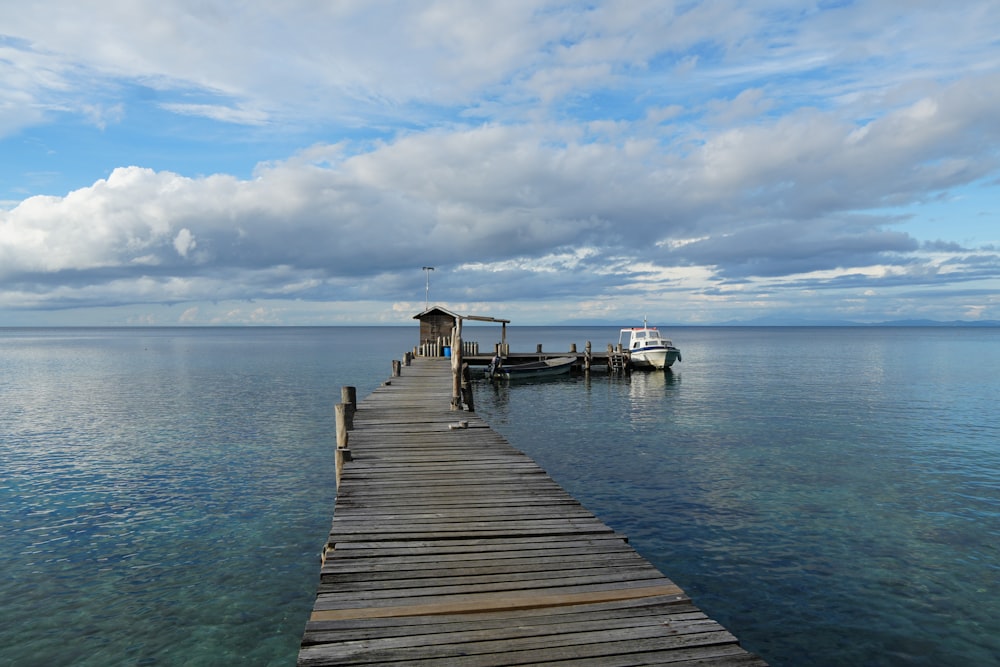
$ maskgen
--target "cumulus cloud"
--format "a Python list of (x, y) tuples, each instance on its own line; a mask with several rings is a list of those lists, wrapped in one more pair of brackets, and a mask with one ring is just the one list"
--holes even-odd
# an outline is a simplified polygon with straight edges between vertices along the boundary
[[(139, 154), (66, 193), (28, 196), (0, 211), (0, 306), (58, 308), (101, 303), (144, 304), (263, 299), (401, 301), (421, 285), (418, 266), (435, 264), (438, 295), (464, 301), (560, 298), (568, 303), (614, 301), (630, 290), (654, 299), (686, 288), (689, 302), (736, 298), (737, 285), (765, 285), (770, 293), (836, 285), (868, 290), (887, 284), (996, 279), (997, 250), (918, 237), (899, 210), (997, 177), (1000, 122), (993, 108), (1000, 93), (1000, 61), (992, 48), (1000, 13), (991, 3), (975, 3), (968, 13), (930, 7), (905, 12), (889, 3), (854, 3), (829, 11), (764, 11), (743, 3), (605, 2), (586, 6), (527, 0), (516, 2), (343, 3), (271, 7), (235, 12), (222, 2), (192, 6), (138, 2), (110, 9), (103, 3), (82, 2), (58, 9), (63, 20), (50, 24), (38, 18), (56, 10), (42, 1), (12, 16), (0, 48), (0, 70), (13, 82), (0, 93), (0, 134), (11, 136), (79, 108), (88, 124), (105, 131), (136, 113), (115, 97), (118, 87), (141, 87), (159, 113), (243, 128), (249, 142), (320, 125), (329, 132), (307, 135), (311, 143), (259, 158), (251, 173), (159, 168)], [(274, 322), (276, 311), (232, 308), (222, 313), (251, 322)], [(960, 46), (943, 39), (943, 23), (966, 35)], [(181, 321), (204, 321), (204, 311), (191, 306)]]
[(177, 234), (173, 243), (177, 253), (183, 257), (187, 257), (190, 251), (194, 249), (197, 244), (190, 230), (186, 228), (182, 228)]

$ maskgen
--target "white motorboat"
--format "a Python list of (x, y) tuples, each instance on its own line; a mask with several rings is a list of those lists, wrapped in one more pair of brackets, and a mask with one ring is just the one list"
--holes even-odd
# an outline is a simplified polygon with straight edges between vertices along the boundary
[(663, 338), (656, 327), (648, 327), (645, 318), (642, 327), (624, 328), (620, 330), (619, 347), (628, 354), (631, 366), (637, 369), (669, 369), (675, 361), (681, 361), (681, 352), (670, 340)]

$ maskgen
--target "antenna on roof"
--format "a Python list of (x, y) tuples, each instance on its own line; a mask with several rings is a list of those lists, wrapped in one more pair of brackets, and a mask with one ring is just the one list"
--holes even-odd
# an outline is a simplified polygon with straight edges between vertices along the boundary
[(434, 267), (430, 266), (423, 266), (422, 269), (425, 273), (426, 277), (425, 286), (425, 311), (429, 306), (429, 278), (430, 272), (434, 270)]

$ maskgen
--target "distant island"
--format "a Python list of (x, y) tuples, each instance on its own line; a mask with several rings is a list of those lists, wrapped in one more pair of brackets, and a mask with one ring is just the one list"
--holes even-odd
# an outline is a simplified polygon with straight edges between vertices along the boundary
[[(663, 322), (650, 322), (651, 326), (670, 327), (698, 326), (717, 327), (915, 327), (968, 327), (981, 328), (1000, 327), (1000, 320), (964, 320), (942, 321), (923, 319), (895, 320), (870, 323), (845, 320), (816, 320), (775, 316), (745, 320), (732, 320), (724, 322), (700, 324), (686, 324)], [(630, 325), (626, 323), (579, 319), (564, 321), (554, 326), (596, 326), (617, 328)]]
[(718, 326), (788, 326), (821, 327), (827, 326), (840, 327), (996, 327), (1000, 326), (1000, 321), (994, 320), (982, 320), (970, 321), (964, 320), (942, 321), (923, 319), (895, 320), (872, 323), (867, 323), (843, 320), (811, 320), (776, 317), (765, 317), (744, 321), (731, 321), (719, 324)]

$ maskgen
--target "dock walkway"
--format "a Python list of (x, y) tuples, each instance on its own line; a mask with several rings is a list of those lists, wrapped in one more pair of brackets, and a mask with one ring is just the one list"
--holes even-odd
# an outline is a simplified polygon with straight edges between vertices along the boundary
[(451, 410), (451, 368), (446, 360), (420, 358), (358, 404), (349, 443), (354, 459), (344, 467), (316, 600), (302, 640), (298, 665), (537, 665), (560, 664), (613, 666), (666, 664), (765, 665), (763, 661), (742, 649), (734, 636), (695, 607), (683, 591), (639, 555), (620, 536), (587, 511), (524, 454), (514, 448), (473, 413)]

